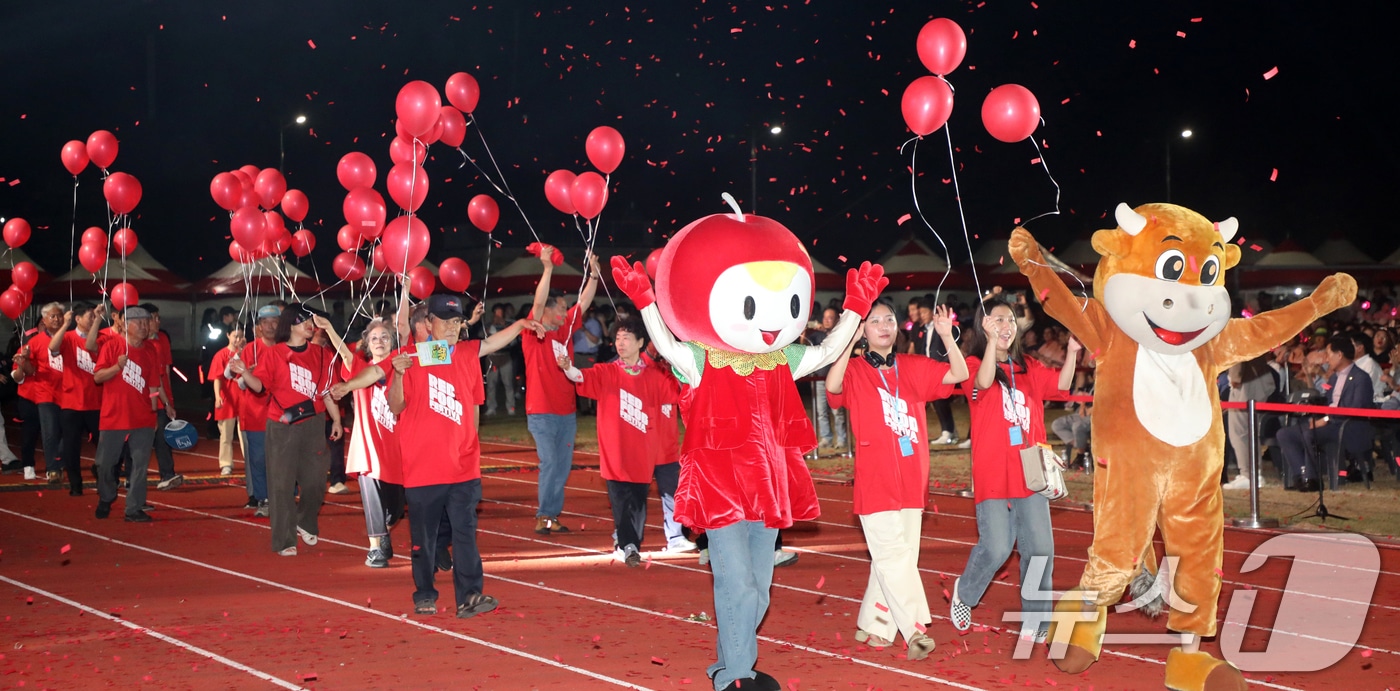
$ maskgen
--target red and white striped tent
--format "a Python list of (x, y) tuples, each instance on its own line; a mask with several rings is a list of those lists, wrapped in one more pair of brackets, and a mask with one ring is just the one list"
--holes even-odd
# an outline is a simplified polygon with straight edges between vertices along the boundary
[[(542, 266), (538, 257), (522, 251), (521, 255), (492, 270), (485, 284), (488, 304), (509, 298), (533, 295), (541, 274)], [(575, 294), (581, 289), (583, 276), (581, 271), (573, 266), (566, 257), (565, 263), (554, 268), (551, 278), (551, 288)], [(474, 295), (480, 295), (484, 283), (475, 277), (469, 291)], [(509, 256), (508, 252), (497, 250), (495, 259), (500, 259), (502, 255)], [(579, 253), (564, 249), (566, 255)]]
[(143, 247), (139, 246), (123, 261), (115, 247), (110, 249), (106, 266), (98, 270), (96, 275), (79, 265), (37, 290), (35, 294), (54, 299), (82, 298), (92, 300), (105, 296), (105, 290), (124, 280), (134, 286), (141, 298), (188, 299), (192, 291), (190, 283), (171, 271), (151, 256)]
[(193, 291), (201, 296), (218, 296), (241, 297), (247, 294), (268, 296), (275, 295), (291, 301), (297, 296), (306, 297), (317, 293), (325, 287), (293, 264), (271, 258), (267, 258), (247, 264), (232, 261), (194, 284)]
[(7, 288), (11, 283), (11, 267), (15, 264), (26, 262), (33, 264), (38, 271), (38, 282), (35, 287), (36, 291), (40, 290), (42, 286), (53, 279), (51, 275), (20, 248), (7, 248), (4, 258), (0, 265), (0, 290)]
[(1277, 288), (1315, 285), (1333, 271), (1322, 261), (1308, 252), (1299, 244), (1290, 238), (1286, 238), (1239, 274), (1238, 284), (1241, 289), (1258, 288)]

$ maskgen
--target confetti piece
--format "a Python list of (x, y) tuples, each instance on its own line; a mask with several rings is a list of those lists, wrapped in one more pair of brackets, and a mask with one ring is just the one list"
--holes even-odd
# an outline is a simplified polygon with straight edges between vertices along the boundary
[(1278, 172), (1277, 168), (1273, 168), (1269, 179), (1271, 182), (1277, 180)]
[(878, 610), (884, 612), (888, 612), (889, 608), (885, 605), (876, 601), (875, 606)]
[(1278, 67), (1276, 66), (1262, 75), (1265, 80), (1269, 80), (1278, 74)]
[(819, 580), (816, 585), (816, 589), (821, 589), (823, 586), (825, 582), (825, 577), (823, 576), (819, 578)]
[(650, 661), (654, 664), (663, 666), (666, 664), (666, 660), (660, 657), (652, 656)]
[(1218, 568), (1214, 568), (1214, 571), (1217, 576), (1218, 577), (1223, 578), (1224, 576), (1223, 572), (1221, 568), (1217, 567)]
[(1365, 649), (1360, 652), (1362, 658), (1368, 658), (1372, 657), (1373, 653), (1372, 649)]
[(309, 38), (307, 42), (311, 49), (315, 50), (316, 49), (316, 45), (314, 41), (315, 40), (311, 40)]
[(1136, 41), (1134, 40), (1130, 40), (1128, 45), (1130, 49), (1135, 49), (1136, 47)]
[(897, 220), (897, 225), (902, 225), (911, 219), (913, 215), (906, 213)]
[(71, 549), (71, 544), (66, 544), (60, 548), (60, 553), (64, 554), (68, 553)]
[(318, 675), (314, 672), (309, 672), (298, 676), (301, 681), (314, 681), (318, 679)]
[(1186, 36), (1185, 32), (1181, 31), (1177, 31), (1176, 33), (1177, 37), (1181, 38), (1185, 38)]

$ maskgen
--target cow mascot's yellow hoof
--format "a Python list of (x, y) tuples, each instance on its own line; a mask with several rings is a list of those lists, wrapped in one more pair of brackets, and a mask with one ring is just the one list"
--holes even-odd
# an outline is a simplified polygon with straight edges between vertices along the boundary
[(1241, 672), (1228, 662), (1216, 658), (1205, 652), (1188, 653), (1181, 648), (1174, 648), (1169, 652), (1166, 664), (1165, 685), (1175, 691), (1246, 691), (1247, 684)]
[[(1071, 590), (1057, 603), (1049, 630), (1049, 637), (1053, 661), (1057, 668), (1066, 673), (1078, 674), (1090, 667), (1099, 657), (1106, 626), (1107, 606), (1097, 606), (1091, 601), (1085, 600), (1079, 591)], [(1062, 656), (1054, 657), (1063, 634), (1057, 632), (1062, 625), (1072, 627), (1064, 641), (1067, 645)]]

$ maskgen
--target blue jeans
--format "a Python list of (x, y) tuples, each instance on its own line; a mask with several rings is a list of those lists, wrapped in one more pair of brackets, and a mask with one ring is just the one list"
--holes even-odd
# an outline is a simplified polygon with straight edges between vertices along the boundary
[(538, 507), (537, 516), (558, 517), (562, 512), (565, 485), (572, 467), (572, 456), (576, 432), (576, 414), (567, 415), (535, 414), (527, 415), (527, 427), (535, 441), (539, 460)]
[[(976, 504), (978, 539), (957, 585), (959, 599), (969, 606), (977, 605), (997, 572), (1008, 559), (1014, 544), (1020, 555), (1020, 571), (1022, 587), (1022, 610), (1028, 613), (1049, 613), (1053, 606), (1053, 588), (1054, 542), (1047, 499), (1038, 493), (1019, 499), (989, 499)], [(1043, 562), (1038, 581), (1030, 584), (1030, 588), (1038, 588), (1038, 592), (1027, 593), (1027, 579), (1034, 576), (1033, 561)], [(1046, 559), (1033, 560), (1037, 555)]]
[(246, 472), (249, 493), (256, 501), (262, 501), (268, 499), (267, 486), (265, 446), (265, 432), (257, 431), (243, 431)]
[(769, 604), (777, 529), (767, 528), (760, 521), (741, 521), (725, 527), (707, 531), (710, 560), (714, 583), (714, 604), (717, 628), (716, 661), (706, 671), (717, 691), (740, 679), (752, 679), (758, 650), (756, 632), (765, 615)]
[[(819, 439), (821, 443), (828, 445), (845, 446), (847, 433), (846, 413), (844, 408), (832, 409), (827, 401), (825, 382), (813, 382), (815, 409)], [(834, 442), (833, 439), (833, 421), (834, 417)]]

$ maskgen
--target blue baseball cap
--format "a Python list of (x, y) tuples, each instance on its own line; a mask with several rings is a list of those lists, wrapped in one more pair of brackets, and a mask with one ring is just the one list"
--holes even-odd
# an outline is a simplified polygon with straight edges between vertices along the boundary
[(176, 419), (167, 424), (164, 430), (164, 437), (171, 448), (178, 450), (187, 450), (192, 448), (198, 443), (198, 436), (195, 428), (186, 421)]
[(276, 305), (267, 305), (260, 308), (257, 313), (257, 319), (272, 318), (276, 318), (280, 317), (281, 311)]

